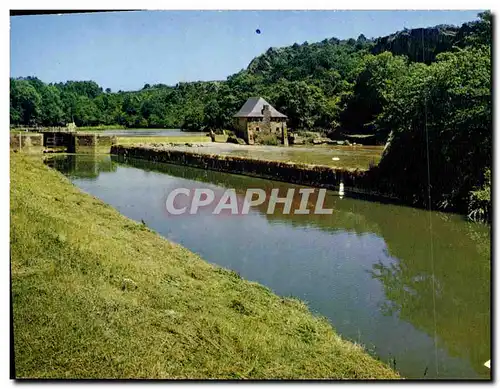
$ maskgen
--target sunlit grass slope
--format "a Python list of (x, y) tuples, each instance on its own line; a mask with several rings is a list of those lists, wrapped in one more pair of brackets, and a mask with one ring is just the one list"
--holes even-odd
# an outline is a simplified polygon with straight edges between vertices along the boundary
[(279, 297), (261, 285), (243, 280), (234, 272), (211, 265), (181, 246), (171, 243), (141, 224), (126, 218), (101, 201), (78, 190), (65, 177), (43, 165), (39, 159), (11, 153), (11, 255), (16, 377), (59, 378), (388, 378), (397, 378), (396, 374), (384, 364), (372, 358), (360, 347), (340, 338), (325, 319), (313, 316), (304, 304), (294, 299)]

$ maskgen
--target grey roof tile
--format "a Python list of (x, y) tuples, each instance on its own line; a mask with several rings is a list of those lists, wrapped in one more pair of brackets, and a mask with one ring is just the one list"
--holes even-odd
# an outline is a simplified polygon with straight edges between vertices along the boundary
[(272, 118), (287, 118), (287, 116), (283, 114), (278, 111), (264, 99), (260, 97), (250, 97), (234, 117), (263, 117), (262, 111), (264, 105), (269, 105), (270, 112)]

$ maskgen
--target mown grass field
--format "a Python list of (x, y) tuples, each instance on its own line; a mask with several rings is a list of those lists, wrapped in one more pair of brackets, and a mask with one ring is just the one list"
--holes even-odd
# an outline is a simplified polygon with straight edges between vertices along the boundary
[[(237, 145), (225, 143), (227, 139), (227, 135), (216, 135), (216, 142), (210, 142), (210, 138), (203, 134), (192, 136), (161, 136), (133, 137), (117, 136), (117, 144), (123, 145), (154, 144), (177, 144), (176, 149), (187, 143), (204, 143), (204, 147), (197, 148), (196, 152), (214, 154), (239, 156), (274, 161), (281, 161), (322, 165), (340, 168), (360, 169), (364, 170), (378, 164), (381, 158), (384, 146), (335, 146), (317, 145), (284, 147), (280, 146), (254, 145)], [(192, 151), (192, 148), (186, 147), (185, 151)]]
[(130, 220), (99, 200), (78, 190), (61, 174), (46, 167), (39, 158), (11, 153), (11, 257), (15, 361), (17, 378), (201, 378), (266, 379), (273, 378), (332, 378), (343, 379), (398, 378), (397, 374), (384, 364), (368, 355), (361, 347), (340, 338), (325, 319), (313, 316), (304, 303), (292, 298), (281, 298), (259, 284), (243, 280), (234, 272), (209, 264), (185, 248), (169, 242), (140, 223)]
[(213, 152), (217, 154), (246, 157), (272, 161), (279, 161), (297, 163), (302, 163), (352, 169), (367, 169), (379, 163), (383, 150), (383, 146), (323, 146), (304, 146), (282, 147), (259, 145), (248, 146), (244, 145), (228, 150), (217, 150), (218, 144), (211, 143), (206, 147), (197, 149), (198, 152)]
[[(210, 138), (204, 133), (200, 133), (200, 135), (174, 136), (128, 136), (117, 136), (117, 144), (128, 144), (151, 143), (178, 143), (183, 144), (188, 143), (192, 143), (211, 142)], [(227, 135), (216, 135), (216, 142), (220, 142), (224, 143), (227, 139)]]

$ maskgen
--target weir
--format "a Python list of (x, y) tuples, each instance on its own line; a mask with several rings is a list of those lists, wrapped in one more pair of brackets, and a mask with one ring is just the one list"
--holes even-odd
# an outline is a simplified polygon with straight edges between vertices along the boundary
[(183, 151), (165, 147), (124, 145), (113, 145), (110, 153), (126, 158), (135, 158), (167, 163), (190, 166), (199, 168), (244, 175), (296, 184), (329, 189), (336, 191), (341, 191), (347, 195), (358, 195), (384, 201), (397, 202), (399, 200), (379, 191), (378, 180), (378, 170), (373, 168), (368, 170), (357, 169), (337, 168), (321, 165), (316, 165), (279, 161), (263, 160), (246, 157), (199, 153)]

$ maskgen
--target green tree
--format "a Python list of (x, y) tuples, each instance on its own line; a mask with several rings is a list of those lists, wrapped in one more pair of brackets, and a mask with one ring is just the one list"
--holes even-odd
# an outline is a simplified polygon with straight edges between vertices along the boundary
[[(352, 95), (345, 95), (347, 101), (346, 107), (341, 116), (342, 127), (348, 131), (356, 133), (375, 133), (374, 121), (384, 108), (394, 91), (394, 87), (402, 77), (406, 76), (408, 67), (406, 58), (393, 56), (389, 51), (378, 55), (367, 55), (363, 62), (362, 69), (357, 78)], [(389, 132), (387, 128), (378, 128), (381, 132), (380, 137), (385, 140)]]
[(471, 190), (483, 185), (485, 170), (491, 168), (492, 148), (491, 81), (491, 53), (489, 47), (481, 46), (438, 55), (438, 62), (428, 66), (424, 65), (410, 67), (409, 75), (398, 85), (378, 119), (380, 126), (393, 129), (389, 143), (380, 163), (380, 170), (389, 188), (399, 196), (426, 206), (430, 190), (431, 201), (434, 207), (466, 211)]
[(283, 82), (277, 87), (278, 93), (276, 100), (276, 104), (279, 109), (288, 116), (289, 127), (296, 130), (310, 130), (317, 126), (319, 120), (324, 112), (326, 103), (325, 98), (320, 88), (314, 85), (310, 85), (303, 81), (296, 82)]
[(199, 131), (203, 129), (204, 123), (204, 115), (202, 106), (189, 107), (191, 108), (186, 112), (181, 128), (191, 131)]
[(41, 116), (41, 120), (42, 124), (47, 126), (54, 125), (61, 125), (65, 124), (65, 115), (64, 115), (62, 102), (60, 96), (60, 92), (55, 86), (51, 85), (44, 86), (41, 91), (42, 109)]
[(78, 97), (75, 108), (74, 117), (74, 121), (77, 126), (94, 126), (100, 124), (100, 113), (97, 108), (95, 104), (92, 100), (85, 96), (82, 95)]
[(11, 107), (11, 120), (12, 124), (35, 125), (42, 123), (42, 98), (35, 88), (29, 81), (21, 79), (17, 80), (11, 79), (10, 91)]
[(479, 20), (473, 24), (473, 28), (471, 34), (467, 36), (465, 40), (468, 45), (474, 46), (478, 46), (482, 45), (487, 46), (491, 48), (492, 42), (492, 15), (490, 11), (486, 11), (478, 14)]

